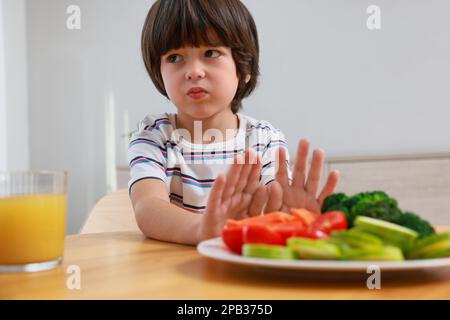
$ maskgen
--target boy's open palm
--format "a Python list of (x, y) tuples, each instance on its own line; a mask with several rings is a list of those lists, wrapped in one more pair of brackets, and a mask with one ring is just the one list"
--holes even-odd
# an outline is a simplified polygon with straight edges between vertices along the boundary
[(253, 150), (249, 149), (245, 151), (245, 163), (234, 163), (228, 172), (226, 176), (221, 174), (217, 177), (210, 193), (205, 212), (202, 218), (199, 233), (200, 240), (206, 239), (219, 236), (222, 229), (227, 219), (241, 219), (261, 214), (267, 199), (267, 188), (259, 183), (261, 164), (260, 160)]
[(324, 159), (324, 152), (320, 149), (314, 150), (312, 160), (308, 176), (306, 174), (308, 151), (310, 143), (307, 139), (303, 139), (299, 141), (293, 172), (293, 179), (290, 183), (287, 172), (287, 166), (285, 149), (279, 148), (279, 167), (274, 182), (270, 185), (269, 192), (269, 200), (264, 212), (279, 211), (289, 212), (289, 208), (305, 208), (311, 211), (320, 213), (323, 202), (326, 197), (334, 193), (339, 180), (339, 172), (334, 170), (330, 173), (324, 186), (318, 197), (317, 196)]

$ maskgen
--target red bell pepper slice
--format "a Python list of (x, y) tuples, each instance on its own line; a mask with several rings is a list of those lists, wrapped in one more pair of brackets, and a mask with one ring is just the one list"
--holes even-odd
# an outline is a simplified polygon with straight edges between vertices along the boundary
[(281, 235), (271, 229), (270, 227), (262, 225), (248, 225), (243, 227), (243, 242), (247, 244), (247, 243), (252, 244), (265, 244), (280, 245), (284, 245), (285, 241)]
[(294, 220), (295, 218), (291, 215), (287, 213), (281, 212), (273, 212), (262, 215), (239, 220), (228, 219), (226, 223), (226, 227), (234, 227), (248, 225), (253, 225), (257, 224), (259, 225), (263, 224), (264, 225), (270, 223), (276, 223)]
[(277, 233), (283, 238), (284, 244), (286, 244), (286, 240), (291, 237), (299, 236), (304, 233), (306, 228), (303, 222), (302, 221), (294, 220), (296, 221), (291, 221), (280, 223), (272, 224), (268, 226), (271, 230)]
[(239, 226), (237, 227), (226, 227), (222, 229), (222, 239), (226, 246), (233, 252), (239, 254), (241, 254), (243, 242), (243, 227)]
[[(274, 212), (259, 216), (238, 220), (228, 219), (222, 231), (222, 239), (226, 246), (233, 252), (241, 254), (243, 243), (249, 243), (281, 244), (285, 241), (278, 234), (274, 234), (264, 226), (274, 223), (281, 223), (293, 220), (294, 218), (289, 214), (282, 212)], [(247, 226), (263, 226), (260, 228), (256, 227), (256, 228), (251, 227), (250, 230), (243, 228)], [(247, 238), (247, 242), (244, 241), (244, 234)]]
[(307, 226), (314, 222), (319, 216), (320, 218), (320, 214), (318, 213), (313, 212), (306, 209), (300, 208), (291, 208), (290, 211), (291, 214), (295, 219), (303, 221), (306, 227)]

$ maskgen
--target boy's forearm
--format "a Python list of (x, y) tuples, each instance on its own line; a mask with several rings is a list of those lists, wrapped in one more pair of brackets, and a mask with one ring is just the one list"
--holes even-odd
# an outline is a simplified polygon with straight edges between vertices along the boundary
[(201, 215), (190, 212), (158, 198), (149, 197), (138, 202), (135, 207), (136, 219), (140, 229), (146, 236), (153, 239), (178, 243), (196, 245), (199, 241), (199, 228), (201, 219)]

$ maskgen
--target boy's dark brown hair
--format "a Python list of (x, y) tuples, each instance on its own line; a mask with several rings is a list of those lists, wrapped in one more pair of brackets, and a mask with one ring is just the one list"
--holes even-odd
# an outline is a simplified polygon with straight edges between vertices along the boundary
[[(168, 98), (164, 85), (160, 69), (162, 56), (171, 50), (190, 45), (196, 47), (201, 45), (212, 46), (230, 46), (236, 67), (239, 80), (237, 91), (231, 103), (232, 112), (236, 113), (242, 107), (241, 100), (249, 95), (255, 89), (259, 74), (259, 45), (256, 25), (249, 11), (240, 0), (157, 0), (150, 9), (143, 27), (141, 39), (141, 47), (144, 63), (148, 73), (159, 92)], [(220, 42), (215, 42), (209, 31), (214, 31)], [(244, 82), (248, 73), (251, 77), (248, 83)]]

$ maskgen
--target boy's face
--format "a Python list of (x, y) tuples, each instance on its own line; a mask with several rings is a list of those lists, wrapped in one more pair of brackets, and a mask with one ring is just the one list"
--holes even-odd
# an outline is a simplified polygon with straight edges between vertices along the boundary
[(239, 81), (237, 74), (236, 66), (230, 48), (221, 46), (217, 47), (202, 46), (198, 48), (186, 46), (181, 48), (172, 50), (161, 57), (161, 71), (166, 91), (170, 99), (175, 105), (180, 113), (182, 113), (194, 119), (206, 119), (219, 112), (229, 109), (232, 100), (236, 93)]

